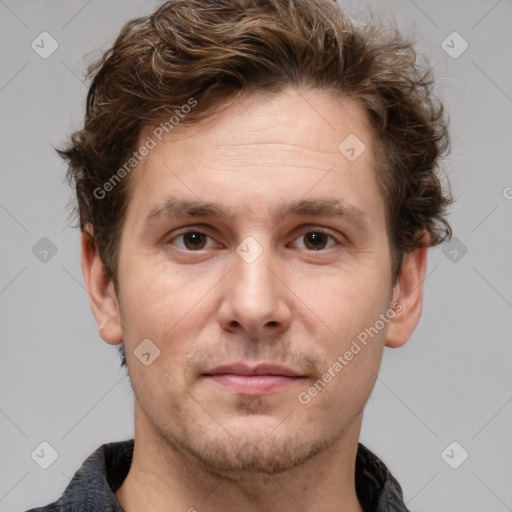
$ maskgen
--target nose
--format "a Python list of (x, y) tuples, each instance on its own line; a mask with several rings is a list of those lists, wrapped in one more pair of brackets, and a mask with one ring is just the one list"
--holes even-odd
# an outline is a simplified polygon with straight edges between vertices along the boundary
[(223, 284), (223, 300), (218, 312), (218, 320), (220, 325), (224, 330), (234, 333), (238, 332), (245, 335), (251, 339), (261, 339), (266, 335), (274, 335), (283, 333), (290, 327), (291, 319), (290, 301), (293, 295), (286, 285), (283, 273), (283, 269), (279, 267), (277, 259), (272, 257), (270, 248), (265, 248), (256, 260), (250, 262), (237, 254), (234, 255), (235, 261), (235, 267), (226, 277)]

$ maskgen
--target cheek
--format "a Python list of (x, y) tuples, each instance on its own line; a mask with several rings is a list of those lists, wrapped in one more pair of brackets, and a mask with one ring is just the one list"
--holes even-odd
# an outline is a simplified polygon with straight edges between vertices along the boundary
[(327, 404), (331, 399), (335, 403), (343, 404), (343, 408), (349, 404), (353, 405), (365, 402), (374, 384), (382, 356), (385, 339), (386, 326), (379, 319), (389, 306), (388, 299), (390, 287), (386, 284), (380, 269), (376, 267), (365, 272), (352, 273), (341, 271), (320, 280), (315, 280), (315, 287), (306, 277), (297, 282), (296, 295), (303, 298), (310, 310), (308, 316), (310, 321), (322, 326), (323, 336), (307, 343), (307, 349), (319, 354), (324, 373), (315, 389), (310, 389), (312, 396), (323, 395), (317, 402)]
[(200, 306), (207, 290), (213, 286), (214, 282), (210, 284), (207, 276), (199, 278), (177, 268), (169, 266), (168, 262), (153, 261), (149, 258), (139, 259), (133, 257), (129, 263), (133, 271), (126, 270), (122, 276), (123, 287), (127, 292), (122, 295), (124, 319), (128, 324), (129, 338), (132, 330), (145, 337), (161, 340), (170, 335), (190, 313)]
[(294, 278), (294, 284), (290, 286), (296, 295), (309, 310), (309, 316), (313, 321), (322, 323), (335, 341), (334, 346), (351, 337), (356, 337), (361, 330), (374, 324), (378, 317), (387, 309), (391, 288), (387, 280), (388, 270), (384, 265), (374, 265), (369, 260), (367, 265), (342, 267), (312, 274), (302, 274)]
[(384, 345), (384, 332), (368, 338), (363, 344), (357, 337), (361, 330), (354, 327), (352, 335), (347, 332), (327, 340), (323, 347), (322, 362), (322, 368), (323, 372), (316, 381), (311, 381), (299, 392), (297, 399), (299, 403), (311, 409), (316, 409), (317, 413), (310, 415), (316, 417), (337, 417), (336, 422), (329, 421), (335, 425), (344, 425), (348, 419), (362, 411), (374, 386), (378, 373)]
[[(163, 267), (161, 263), (153, 264), (147, 260), (136, 263), (135, 258), (129, 262), (131, 267), (138, 271), (127, 272), (128, 264), (123, 268), (121, 298), (121, 320), (123, 327), (125, 348), (134, 388), (146, 389), (147, 393), (164, 389), (173, 390), (173, 395), (178, 394), (185, 383), (188, 368), (183, 364), (199, 340), (207, 322), (211, 322), (213, 305), (207, 291), (215, 285), (215, 280), (199, 275), (194, 276)], [(150, 365), (146, 366), (134, 355), (142, 341), (147, 339), (151, 340), (157, 348), (158, 355)]]

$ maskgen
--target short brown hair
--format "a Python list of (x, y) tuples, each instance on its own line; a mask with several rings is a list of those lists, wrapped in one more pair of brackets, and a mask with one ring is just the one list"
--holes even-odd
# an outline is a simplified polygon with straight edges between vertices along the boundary
[[(93, 79), (88, 95), (84, 127), (72, 135), (70, 146), (58, 152), (68, 163), (68, 180), (76, 189), (80, 229), (91, 223), (100, 255), (110, 276), (116, 282), (119, 242), (129, 196), (130, 176), (126, 173), (99, 199), (97, 191), (109, 182), (133, 154), (138, 136), (145, 125), (155, 126), (194, 99), (195, 105), (181, 122), (188, 123), (210, 116), (242, 92), (251, 91), (278, 93), (289, 87), (322, 89), (354, 99), (365, 111), (375, 135), (377, 160), (377, 178), (387, 205), (386, 216), (395, 280), (399, 273), (403, 254), (423, 244), (435, 245), (451, 237), (451, 228), (443, 215), (452, 198), (443, 189), (437, 173), (439, 157), (448, 149), (448, 134), (442, 105), (432, 95), (433, 81), (430, 67), (418, 65), (413, 44), (394, 29), (373, 24), (355, 26), (334, 0), (169, 0), (150, 16), (134, 19), (125, 24), (112, 47), (88, 69), (88, 77)], [(429, 233), (428, 243), (421, 235)]]

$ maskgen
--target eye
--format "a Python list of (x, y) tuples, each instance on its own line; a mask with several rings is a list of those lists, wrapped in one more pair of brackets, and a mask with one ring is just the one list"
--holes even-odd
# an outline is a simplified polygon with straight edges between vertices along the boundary
[[(197, 231), (191, 230), (180, 234), (176, 236), (169, 240), (169, 244), (170, 243), (175, 245), (181, 249), (191, 251), (196, 251), (213, 247), (217, 245), (215, 241), (211, 237), (204, 233)], [(208, 247), (208, 239), (210, 239), (210, 244)]]
[[(190, 230), (172, 237), (168, 242), (182, 250), (187, 251), (198, 251), (220, 246), (211, 236), (203, 232), (195, 230)], [(323, 230), (316, 228), (316, 229), (306, 232), (292, 242), (292, 246), (297, 248), (304, 249), (311, 251), (320, 251), (328, 249), (338, 243), (334, 236)]]
[(294, 242), (299, 241), (303, 241), (303, 243), (299, 244), (299, 248), (311, 250), (315, 251), (327, 249), (331, 247), (337, 243), (337, 242), (333, 236), (323, 230), (315, 229), (316, 230), (309, 231), (305, 233), (298, 238)]

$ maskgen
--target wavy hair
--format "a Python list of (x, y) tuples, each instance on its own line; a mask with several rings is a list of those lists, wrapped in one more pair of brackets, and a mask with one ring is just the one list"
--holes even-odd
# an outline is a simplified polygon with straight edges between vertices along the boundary
[(90, 223), (100, 255), (110, 277), (116, 282), (119, 243), (129, 195), (131, 175), (125, 177), (102, 198), (96, 191), (106, 183), (133, 154), (139, 133), (145, 125), (156, 126), (194, 98), (198, 102), (182, 122), (190, 123), (212, 115), (243, 92), (258, 91), (277, 94), (288, 87), (321, 89), (354, 99), (365, 111), (375, 137), (377, 178), (386, 202), (386, 219), (392, 258), (392, 274), (396, 280), (404, 253), (424, 245), (433, 246), (449, 238), (452, 230), (445, 217), (446, 207), (452, 202), (449, 193), (444, 191), (438, 175), (439, 158), (448, 150), (448, 130), (442, 104), (433, 96), (433, 77), (428, 63), (420, 67), (413, 44), (396, 29), (376, 24), (355, 25), (333, 0), (169, 0), (151, 15), (132, 20), (125, 24), (115, 42), (88, 70), (87, 76), (92, 82), (88, 94), (83, 128), (71, 135), (68, 147), (57, 151), (68, 163), (67, 178), (76, 191), (75, 209), (81, 230)]

